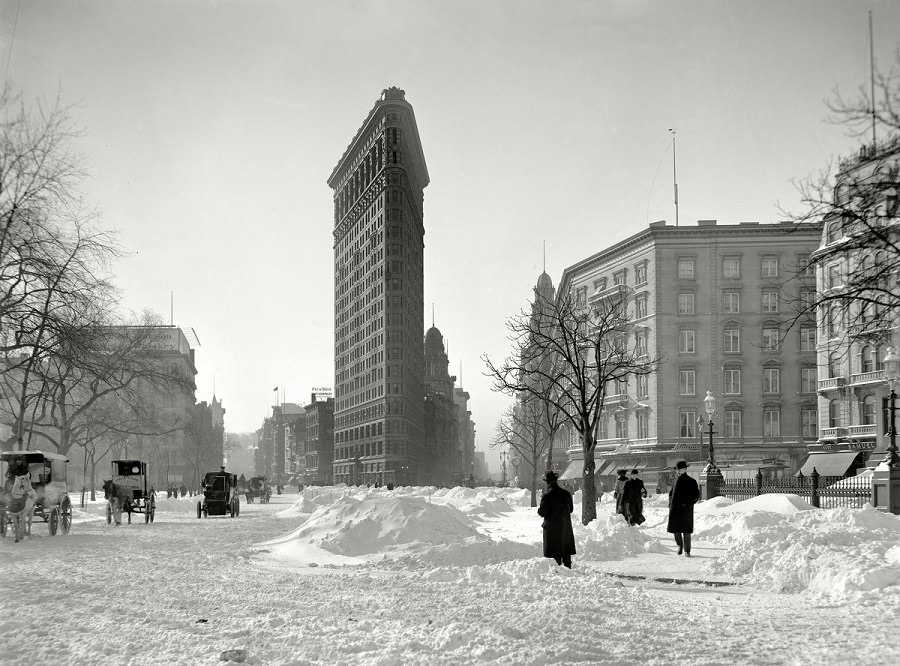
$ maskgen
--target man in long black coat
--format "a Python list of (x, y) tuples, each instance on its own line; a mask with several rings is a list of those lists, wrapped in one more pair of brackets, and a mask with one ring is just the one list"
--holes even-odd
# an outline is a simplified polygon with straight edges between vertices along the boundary
[(538, 511), (539, 516), (543, 517), (543, 557), (553, 558), (558, 563), (571, 569), (571, 556), (576, 554), (571, 518), (573, 503), (571, 494), (557, 483), (558, 476), (555, 472), (548, 470), (543, 477), (549, 488), (542, 496)]
[(624, 499), (624, 514), (631, 526), (640, 525), (646, 520), (643, 514), (643, 499), (647, 496), (647, 492), (643, 480), (639, 478), (639, 470), (635, 469), (632, 472), (632, 476), (625, 484), (623, 493)]
[(693, 518), (694, 504), (700, 499), (700, 491), (697, 482), (686, 473), (687, 465), (685, 461), (679, 461), (676, 466), (676, 477), (669, 495), (669, 511), (667, 531), (673, 533), (675, 541), (678, 546), (678, 555), (684, 553), (690, 558), (691, 546), (691, 535), (693, 531)]

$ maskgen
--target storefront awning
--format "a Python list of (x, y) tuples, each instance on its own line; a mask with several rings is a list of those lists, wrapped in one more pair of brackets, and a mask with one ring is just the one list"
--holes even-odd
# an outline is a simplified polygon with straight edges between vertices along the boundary
[(807, 476), (811, 475), (814, 468), (820, 476), (843, 476), (859, 454), (857, 451), (843, 451), (839, 452), (819, 452), (811, 453), (800, 469), (798, 473)]
[(596, 470), (594, 475), (598, 476), (615, 475), (616, 471), (616, 461), (607, 459), (606, 461), (601, 461)]
[(563, 480), (581, 479), (584, 466), (584, 460), (575, 460), (570, 462), (569, 462), (566, 468), (558, 479)]

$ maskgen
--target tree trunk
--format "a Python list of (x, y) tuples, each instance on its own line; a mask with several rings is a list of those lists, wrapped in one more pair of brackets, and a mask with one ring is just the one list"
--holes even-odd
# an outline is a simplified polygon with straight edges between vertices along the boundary
[(91, 489), (91, 501), (96, 501), (96, 462), (94, 454), (92, 452), (91, 461)]
[(583, 456), (584, 460), (583, 477), (582, 506), (582, 524), (586, 525), (597, 518), (597, 511), (596, 506), (597, 496), (595, 482), (595, 465), (594, 454), (595, 444), (593, 436), (590, 429), (586, 429), (583, 435)]
[(532, 461), (531, 503), (531, 507), (537, 507), (537, 489), (539, 481), (538, 470), (538, 464), (541, 457), (537, 455), (534, 455)]

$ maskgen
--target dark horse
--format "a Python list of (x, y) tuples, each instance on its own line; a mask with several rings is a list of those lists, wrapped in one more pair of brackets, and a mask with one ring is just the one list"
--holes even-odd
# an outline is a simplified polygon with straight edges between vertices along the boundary
[(123, 509), (128, 513), (128, 522), (131, 523), (131, 512), (132, 514), (131, 499), (127, 490), (121, 487), (110, 479), (104, 481), (103, 486), (105, 498), (107, 501), (107, 523), (109, 524), (114, 520), (116, 525), (121, 525), (121, 516)]

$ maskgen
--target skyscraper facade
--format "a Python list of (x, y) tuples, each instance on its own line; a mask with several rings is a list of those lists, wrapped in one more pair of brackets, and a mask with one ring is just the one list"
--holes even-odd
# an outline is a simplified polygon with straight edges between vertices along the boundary
[(424, 261), (423, 193), (429, 179), (413, 110), (403, 90), (393, 87), (384, 90), (329, 177), (334, 203), (334, 314), (335, 320), (334, 445), (333, 478), (335, 483), (391, 483), (403, 485), (418, 483), (426, 464), (423, 446), (424, 402)]

